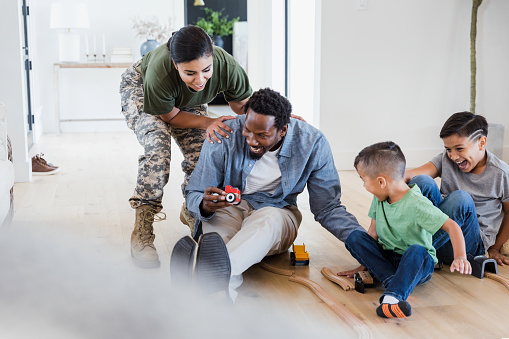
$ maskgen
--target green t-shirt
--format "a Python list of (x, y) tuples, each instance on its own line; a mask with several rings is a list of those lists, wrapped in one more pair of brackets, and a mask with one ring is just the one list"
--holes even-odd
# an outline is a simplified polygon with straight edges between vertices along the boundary
[(390, 205), (387, 201), (380, 201), (374, 196), (368, 215), (376, 221), (376, 229), (378, 236), (378, 241), (385, 250), (391, 250), (402, 255), (411, 245), (415, 244), (423, 246), (433, 258), (436, 264), (438, 262), (435, 249), (432, 245), (432, 235), (441, 228), (448, 219), (448, 216), (432, 204), (430, 200), (423, 196), (417, 185), (410, 185), (411, 188), (402, 199)]
[(143, 79), (144, 99), (143, 112), (155, 115), (165, 114), (171, 111), (175, 106), (179, 108), (190, 107), (209, 103), (216, 97), (218, 93), (222, 92), (228, 102), (242, 101), (250, 96), (252, 92), (246, 72), (232, 56), (219, 47), (214, 46), (213, 57), (213, 74), (202, 91), (197, 92), (189, 88), (182, 80), (170, 57), (166, 44), (164, 44), (144, 55), (141, 64), (141, 71)]

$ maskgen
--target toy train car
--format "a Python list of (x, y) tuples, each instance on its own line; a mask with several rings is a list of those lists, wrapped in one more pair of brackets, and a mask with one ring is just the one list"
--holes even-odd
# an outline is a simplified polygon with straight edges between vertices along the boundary
[(306, 251), (305, 248), (305, 244), (300, 245), (296, 245), (294, 244), (292, 248), (293, 248), (293, 252), (290, 252), (290, 259), (291, 263), (293, 266), (298, 265), (309, 265), (309, 255)]

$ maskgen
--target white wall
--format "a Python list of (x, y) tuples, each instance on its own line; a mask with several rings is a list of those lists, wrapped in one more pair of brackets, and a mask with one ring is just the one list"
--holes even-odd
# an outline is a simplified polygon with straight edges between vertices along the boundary
[(315, 54), (316, 50), (315, 39), (315, 0), (293, 0), (288, 3), (289, 6), (288, 11), (289, 25), (288, 34), (289, 44), (288, 48), (289, 60), (289, 77), (288, 81), (289, 85), (288, 98), (292, 102), (293, 113), (302, 117), (309, 123), (318, 128), (318, 121), (315, 121), (315, 117), (313, 113), (315, 104), (314, 93), (311, 89), (315, 88)]
[(248, 47), (248, 73), (251, 85), (254, 91), (262, 88), (269, 87), (284, 94), (285, 88), (285, 74), (284, 61), (285, 55), (284, 36), (285, 32), (284, 23), (284, 0), (248, 0), (247, 5), (249, 34)]
[(31, 165), (28, 155), (28, 147), (26, 138), (27, 132), (26, 120), (27, 112), (26, 98), (23, 89), (25, 87), (24, 72), (21, 38), (22, 31), (21, 14), (21, 5), (20, 1), (11, 1), (2, 2), (0, 14), (0, 101), (5, 104), (7, 111), (7, 120), (8, 134), (11, 139), (13, 150), (13, 160), (15, 172), (15, 178), (16, 182), (22, 182), (29, 181), (31, 176)]
[[(88, 6), (90, 29), (75, 30), (81, 35), (81, 61), (85, 63), (85, 34), (89, 35), (90, 49), (92, 49), (92, 38), (95, 33), (99, 52), (102, 45), (102, 34), (105, 34), (107, 61), (113, 47), (132, 47), (135, 61), (140, 58), (139, 48), (144, 39), (136, 37), (136, 31), (132, 29), (132, 18), (136, 16), (143, 18), (158, 17), (162, 23), (173, 16), (176, 29), (184, 25), (184, 0), (148, 0), (144, 1), (128, 0), (123, 1), (79, 0), (67, 0), (77, 2), (86, 2)], [(118, 92), (121, 70), (96, 69), (89, 72), (76, 70), (62, 69), (60, 86), (61, 90), (61, 119), (72, 118), (82, 118), (89, 114), (96, 116), (115, 116), (122, 118), (120, 114), (120, 100)], [(61, 0), (32, 0), (30, 5), (31, 9), (32, 35), (32, 54), (34, 74), (34, 111), (41, 110), (41, 115), (36, 117), (36, 124), (42, 124), (44, 133), (56, 133), (55, 126), (53, 79), (53, 63), (58, 62), (58, 36), (59, 30), (49, 28), (51, 3)], [(107, 123), (77, 123), (62, 123), (63, 131), (87, 130), (88, 126), (95, 129), (100, 124), (104, 130), (117, 127)], [(119, 125), (126, 129), (125, 124), (120, 120)], [(87, 93), (87, 87), (92, 91)]]
[[(426, 1), (402, 0), (368, 1), (368, 11), (358, 11), (356, 0), (344, 1), (321, 0), (321, 18), (317, 19), (321, 23), (320, 94), (320, 126), (330, 141), (335, 157), (337, 167), (341, 169), (352, 169), (354, 157), (363, 147), (379, 141), (392, 140), (402, 147), (407, 157), (408, 166), (417, 166), (426, 162), (444, 147), (438, 136), (441, 126), (452, 113), (469, 109), (469, 41), (471, 1), (459, 0), (430, 0)], [(485, 0), (479, 12), (478, 31), (478, 100), (477, 113), (485, 116), (489, 122), (505, 124), (505, 161), (509, 160), (509, 49), (509, 0)]]

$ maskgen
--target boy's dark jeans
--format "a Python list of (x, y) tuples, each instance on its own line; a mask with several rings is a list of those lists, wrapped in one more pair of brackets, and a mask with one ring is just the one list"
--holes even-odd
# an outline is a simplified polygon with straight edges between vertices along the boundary
[(432, 257), (425, 248), (419, 245), (412, 245), (401, 255), (393, 251), (383, 249), (381, 245), (369, 235), (365, 232), (359, 231), (355, 231), (350, 234), (345, 242), (345, 246), (358, 261), (378, 278), (386, 289), (380, 298), (380, 303), (384, 295), (390, 295), (401, 301), (405, 301), (416, 285), (425, 283), (431, 278), (434, 270), (435, 263)]
[[(425, 175), (419, 175), (410, 180), (408, 184), (417, 184), (423, 195), (429, 199), (433, 204), (446, 214), (459, 225), (464, 235), (467, 256), (469, 260), (478, 255), (483, 255), (485, 251), (480, 234), (480, 229), (473, 199), (467, 192), (461, 190), (455, 191), (450, 194), (443, 199), (438, 186), (432, 177)], [(453, 248), (448, 234), (441, 229), (433, 235), (433, 245), (437, 252), (437, 258), (446, 264), (451, 264), (454, 259)]]

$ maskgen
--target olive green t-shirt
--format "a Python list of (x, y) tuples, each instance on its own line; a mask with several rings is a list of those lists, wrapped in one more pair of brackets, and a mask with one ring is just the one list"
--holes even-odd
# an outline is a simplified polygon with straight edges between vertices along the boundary
[(143, 111), (150, 114), (157, 115), (169, 113), (175, 106), (179, 108), (196, 106), (209, 103), (216, 97), (218, 93), (223, 92), (225, 99), (229, 102), (241, 101), (249, 97), (252, 92), (246, 72), (230, 54), (218, 47), (214, 46), (213, 55), (213, 75), (207, 82), (204, 89), (198, 92), (191, 89), (181, 80), (180, 76), (171, 59), (167, 46), (163, 44), (145, 55), (141, 63), (141, 71), (143, 79), (144, 99)]
[(435, 249), (432, 244), (432, 235), (441, 228), (448, 219), (448, 216), (432, 204), (430, 200), (423, 196), (417, 185), (410, 185), (411, 188), (402, 199), (394, 203), (390, 204), (386, 201), (380, 201), (374, 196), (368, 216), (376, 220), (376, 229), (378, 236), (378, 241), (385, 250), (391, 250), (402, 255), (411, 245), (415, 244), (423, 246), (433, 258), (436, 264), (438, 262)]

